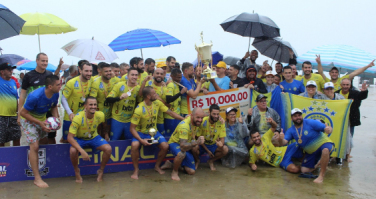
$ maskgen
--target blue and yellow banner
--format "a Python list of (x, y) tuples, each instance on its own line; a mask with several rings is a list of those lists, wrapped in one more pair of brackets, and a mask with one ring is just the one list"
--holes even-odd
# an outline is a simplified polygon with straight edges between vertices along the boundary
[(286, 130), (292, 126), (293, 124), (291, 120), (291, 110), (294, 108), (298, 108), (302, 110), (304, 119), (312, 119), (321, 120), (333, 128), (333, 132), (329, 135), (330, 139), (335, 143), (335, 149), (331, 156), (334, 157), (343, 157), (345, 153), (347, 134), (349, 123), (349, 117), (350, 107), (352, 103), (352, 100), (325, 100), (313, 99), (291, 94), (289, 93), (281, 94), (283, 109), (284, 107), (284, 113), (285, 121), (284, 125)]

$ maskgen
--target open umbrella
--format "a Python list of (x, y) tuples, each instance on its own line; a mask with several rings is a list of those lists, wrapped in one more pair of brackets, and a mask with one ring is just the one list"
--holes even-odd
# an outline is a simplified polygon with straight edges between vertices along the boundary
[[(248, 37), (268, 37), (272, 38), (280, 36), (280, 31), (279, 27), (275, 24), (273, 20), (265, 16), (260, 15), (256, 13), (251, 14), (251, 13), (244, 12), (240, 14), (232, 16), (220, 24), (224, 31), (233, 33), (241, 36)], [(249, 43), (248, 52), (250, 45), (250, 38)]]
[(41, 52), (40, 41), (40, 35), (47, 34), (58, 34), (70, 32), (77, 30), (77, 28), (71, 26), (66, 22), (62, 19), (52, 14), (35, 12), (36, 13), (30, 13), (22, 14), (20, 17), (26, 21), (21, 31), (21, 34), (28, 35), (33, 35), (38, 34), (39, 51)]
[(17, 35), (19, 35), (22, 28), (25, 22), (25, 21), (10, 10), (6, 7), (1, 4), (0, 5), (0, 40), (11, 37)]
[[(35, 69), (37, 65), (36, 61), (30, 61), (32, 62), (28, 62), (16, 68), (19, 70), (33, 70)], [(57, 69), (57, 67), (49, 63), (48, 64), (48, 65), (46, 69), (47, 70), (53, 72)]]
[(116, 59), (118, 58), (118, 57), (114, 51), (107, 45), (98, 41), (94, 40), (94, 36), (92, 39), (81, 39), (75, 40), (69, 43), (62, 47), (62, 48), (68, 55), (77, 57), (83, 59), (87, 60), (90, 62), (111, 62)]
[(143, 58), (142, 49), (142, 48), (146, 48), (155, 47), (165, 46), (175, 44), (179, 44), (182, 42), (181, 41), (174, 37), (168, 34), (161, 31), (149, 29), (136, 29), (123, 34), (118, 37), (112, 41), (109, 45), (115, 52), (118, 51), (141, 49), (141, 55)]
[(273, 38), (269, 38), (261, 37), (255, 39), (252, 44), (261, 54), (279, 62), (288, 63), (289, 63), (290, 57), (290, 51), (294, 52), (295, 59), (297, 54), (297, 53), (288, 41), (285, 41), (280, 38), (277, 37)]
[(14, 54), (4, 54), (0, 56), (0, 64), (4, 63), (8, 63), (12, 65), (13, 66), (17, 66), (17, 62), (18, 62), (25, 59), (24, 57)]

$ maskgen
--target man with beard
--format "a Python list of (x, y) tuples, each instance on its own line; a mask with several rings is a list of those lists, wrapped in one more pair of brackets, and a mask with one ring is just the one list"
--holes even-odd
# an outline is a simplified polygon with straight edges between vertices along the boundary
[[(254, 144), (249, 151), (250, 156), (249, 161), (249, 165), (253, 171), (257, 170), (256, 162), (260, 159), (270, 165), (275, 167), (279, 166), (289, 172), (294, 173), (298, 173), (300, 170), (299, 166), (297, 166), (292, 162), (291, 158), (302, 158), (303, 154), (301, 150), (295, 142), (287, 146), (275, 147), (272, 143), (272, 139), (277, 126), (277, 123), (271, 118), (267, 118), (267, 122), (272, 126), (262, 137), (259, 132), (255, 131), (251, 132), (251, 138)], [(283, 129), (281, 132), (283, 133)]]
[[(201, 108), (197, 107), (192, 110), (192, 115), (181, 121), (170, 138), (168, 144), (169, 142), (169, 148), (175, 157), (173, 165), (173, 170), (171, 176), (172, 180), (180, 181), (178, 174), (178, 170), (183, 166), (184, 170), (190, 175), (194, 175), (197, 168), (195, 163), (199, 162), (198, 152), (199, 154), (199, 146), (203, 144), (205, 140), (203, 136), (198, 136), (200, 127), (204, 117), (204, 112)], [(172, 164), (168, 159), (163, 166), (162, 169), (171, 168)]]
[[(164, 81), (163, 83), (164, 77), (164, 73), (163, 69), (159, 68), (157, 68), (154, 73), (153, 75), (154, 79), (152, 81), (152, 76), (148, 76), (142, 83), (141, 87), (140, 88), (139, 95), (142, 95), (142, 90), (144, 89), (145, 85), (153, 87), (153, 88), (157, 94), (157, 99), (163, 103), (165, 105), (169, 107), (170, 105), (166, 103), (166, 87)], [(157, 128), (158, 130), (161, 134), (166, 136), (168, 135), (165, 135), (164, 120), (163, 112), (161, 111), (160, 111), (157, 118)]]
[(282, 69), (283, 67), (282, 68), (282, 63), (279, 62), (275, 64), (275, 70), (277, 74), (275, 75), (278, 76), (279, 76), (281, 81), (285, 80), (285, 78), (284, 78)]
[(132, 139), (133, 137), (130, 131), (130, 124), (134, 109), (137, 103), (137, 99), (140, 98), (139, 94), (140, 86), (137, 84), (138, 70), (134, 68), (130, 68), (127, 74), (128, 77), (126, 82), (122, 81), (118, 83), (114, 86), (112, 90), (107, 97), (105, 103), (109, 103), (112, 104), (112, 110), (111, 127), (110, 140), (119, 140), (122, 136), (126, 139)]
[(68, 141), (71, 145), (70, 150), (70, 157), (75, 173), (77, 183), (82, 183), (83, 180), (80, 174), (80, 170), (78, 166), (79, 152), (81, 155), (82, 159), (86, 161), (90, 161), (90, 158), (86, 151), (82, 148), (87, 147), (91, 147), (93, 152), (95, 153), (103, 151), (103, 154), (100, 167), (97, 172), (98, 175), (97, 180), (99, 182), (103, 180), (104, 169), (107, 163), (110, 158), (112, 150), (111, 146), (98, 134), (96, 127), (103, 123), (106, 123), (105, 117), (102, 111), (97, 111), (97, 100), (93, 97), (89, 96), (85, 101), (84, 110), (79, 112), (73, 119), (72, 123), (69, 129)]
[(214, 161), (215, 161), (225, 156), (228, 152), (228, 147), (224, 143), (226, 135), (226, 131), (225, 124), (219, 121), (220, 115), (220, 108), (217, 104), (212, 104), (209, 108), (209, 116), (204, 117), (201, 126), (200, 125), (201, 131), (200, 136), (205, 136), (205, 141), (203, 145), (200, 145), (200, 155), (206, 153), (208, 154), (210, 158), (208, 161), (209, 166), (212, 171), (217, 170), (214, 166)]
[(62, 92), (63, 95), (61, 100), (63, 106), (65, 110), (63, 125), (63, 137), (62, 142), (66, 142), (69, 131), (70, 126), (74, 116), (79, 112), (83, 110), (83, 106), (87, 96), (89, 96), (92, 82), (91, 78), (92, 74), (92, 65), (88, 62), (80, 62), (79, 69), (80, 75), (72, 79), (67, 83)]
[(148, 74), (149, 75), (153, 75), (155, 68), (155, 60), (151, 58), (147, 58), (145, 61), (145, 70)]
[(109, 140), (110, 123), (111, 113), (111, 103), (105, 103), (106, 99), (108, 95), (112, 90), (114, 86), (114, 84), (109, 80), (111, 80), (112, 68), (109, 64), (106, 63), (101, 66), (102, 73), (101, 77), (97, 78), (92, 84), (90, 90), (90, 96), (91, 96), (97, 99), (97, 102), (98, 110), (103, 112), (105, 116), (105, 121), (107, 122), (101, 123), (98, 127), (98, 133), (107, 140)]
[[(242, 59), (237, 62), (237, 65), (241, 68), (239, 73), (239, 77), (241, 78), (245, 78), (247, 76), (246, 72), (249, 67), (252, 66), (258, 71), (261, 67), (261, 65), (256, 64), (256, 60), (258, 57), (258, 52), (257, 50), (253, 50), (252, 49), (251, 54), (248, 50), (245, 55)], [(246, 63), (249, 61), (250, 61), (250, 64)]]
[(168, 56), (166, 60), (167, 69), (166, 73), (167, 71), (167, 74), (170, 74), (173, 68), (175, 68), (175, 65), (176, 61), (175, 57), (171, 56)]
[(291, 112), (291, 118), (294, 124), (292, 127), (287, 130), (285, 136), (282, 132), (279, 138), (282, 145), (286, 145), (293, 139), (295, 139), (299, 147), (300, 147), (306, 152), (301, 168), (301, 173), (310, 173), (315, 169), (315, 165), (320, 161), (320, 165), (321, 167), (319, 176), (312, 182), (318, 183), (322, 183), (324, 179), (325, 172), (328, 164), (331, 152), (334, 150), (334, 144), (328, 136), (323, 133), (324, 132), (328, 134), (332, 133), (332, 128), (326, 124), (324, 124), (317, 120), (309, 119), (303, 119), (301, 110), (295, 107)]
[[(130, 67), (136, 68), (138, 71), (138, 77), (137, 81), (138, 85), (141, 85), (142, 82), (148, 75), (149, 74), (145, 71), (143, 70), (145, 69), (143, 59), (139, 57), (133, 57), (130, 61)], [(121, 77), (121, 81), (127, 81), (127, 75), (125, 75)]]
[(130, 130), (133, 136), (131, 147), (131, 155), (133, 163), (134, 168), (134, 172), (130, 178), (138, 179), (139, 169), (138, 165), (139, 157), (139, 151), (141, 144), (145, 146), (151, 146), (151, 137), (149, 134), (150, 130), (154, 130), (156, 134), (153, 136), (158, 143), (159, 150), (158, 157), (155, 165), (155, 169), (159, 174), (164, 174), (164, 170), (161, 170), (160, 166), (167, 153), (169, 147), (166, 140), (163, 135), (159, 132), (155, 130), (156, 126), (157, 117), (160, 112), (164, 112), (168, 114), (175, 119), (184, 120), (184, 118), (168, 109), (161, 101), (157, 100), (157, 94), (151, 86), (147, 86), (143, 89), (142, 93), (144, 101), (139, 104), (135, 110), (132, 118), (131, 123)]
[(296, 79), (296, 78), (298, 75), (297, 71), (296, 66), (295, 64), (289, 64), (290, 68), (291, 66), (292, 72), (292, 78), (295, 79)]
[(198, 95), (201, 89), (202, 84), (206, 82), (204, 78), (203, 78), (196, 84), (194, 80), (194, 73), (193, 64), (192, 64), (188, 62), (183, 62), (182, 67), (183, 75), (179, 87), (180, 89), (184, 88), (182, 86), (186, 87), (188, 91), (182, 95), (181, 110), (181, 114), (184, 118), (188, 113), (188, 102), (187, 95), (190, 97), (195, 99)]
[(116, 83), (120, 81), (120, 77), (119, 79), (120, 73), (120, 68), (119, 64), (118, 64), (114, 62), (110, 64), (111, 68), (111, 78), (115, 78), (116, 79)]
[(307, 61), (305, 61), (304, 63), (303, 61), (302, 67), (304, 74), (304, 76), (296, 76), (296, 78), (295, 79), (302, 82), (305, 86), (307, 86), (307, 82), (310, 81), (315, 81), (317, 86), (317, 91), (323, 92), (324, 84), (325, 83), (323, 77), (322, 79), (321, 75), (312, 73), (312, 66), (311, 62)]
[(368, 65), (353, 71), (352, 73), (339, 77), (339, 71), (337, 67), (332, 67), (329, 72), (330, 78), (327, 78), (324, 73), (323, 70), (323, 68), (321, 64), (321, 60), (320, 55), (315, 55), (317, 56), (316, 61), (318, 65), (318, 71), (320, 75), (321, 75), (325, 82), (332, 82), (334, 85), (335, 92), (336, 91), (341, 89), (341, 85), (340, 84), (342, 80), (343, 79), (347, 79), (351, 80), (356, 76), (362, 73), (373, 66), (375, 66), (374, 61), (376, 60), (374, 60), (369, 64)]
[(305, 92), (305, 88), (302, 82), (293, 79), (293, 71), (291, 67), (290, 66), (286, 66), (283, 70), (283, 75), (285, 79), (284, 81), (279, 84), (283, 87), (282, 91), (285, 92), (291, 93), (297, 95)]
[(267, 91), (263, 82), (261, 79), (257, 78), (257, 72), (255, 67), (251, 65), (247, 70), (246, 73), (246, 77), (243, 78), (244, 87), (247, 88), (253, 89), (258, 92), (261, 93), (267, 93)]

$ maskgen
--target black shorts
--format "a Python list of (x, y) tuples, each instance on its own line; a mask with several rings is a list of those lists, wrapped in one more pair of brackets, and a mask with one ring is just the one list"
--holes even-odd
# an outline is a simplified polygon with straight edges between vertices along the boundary
[(0, 116), (0, 143), (5, 143), (14, 140), (19, 140), (21, 137), (21, 131), (20, 127), (17, 122), (17, 116)]

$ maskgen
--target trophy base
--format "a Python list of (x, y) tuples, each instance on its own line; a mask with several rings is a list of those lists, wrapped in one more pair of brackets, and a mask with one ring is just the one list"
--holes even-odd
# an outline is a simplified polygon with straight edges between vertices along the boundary
[(152, 139), (146, 141), (150, 144), (157, 144), (158, 142), (158, 140), (150, 140)]

